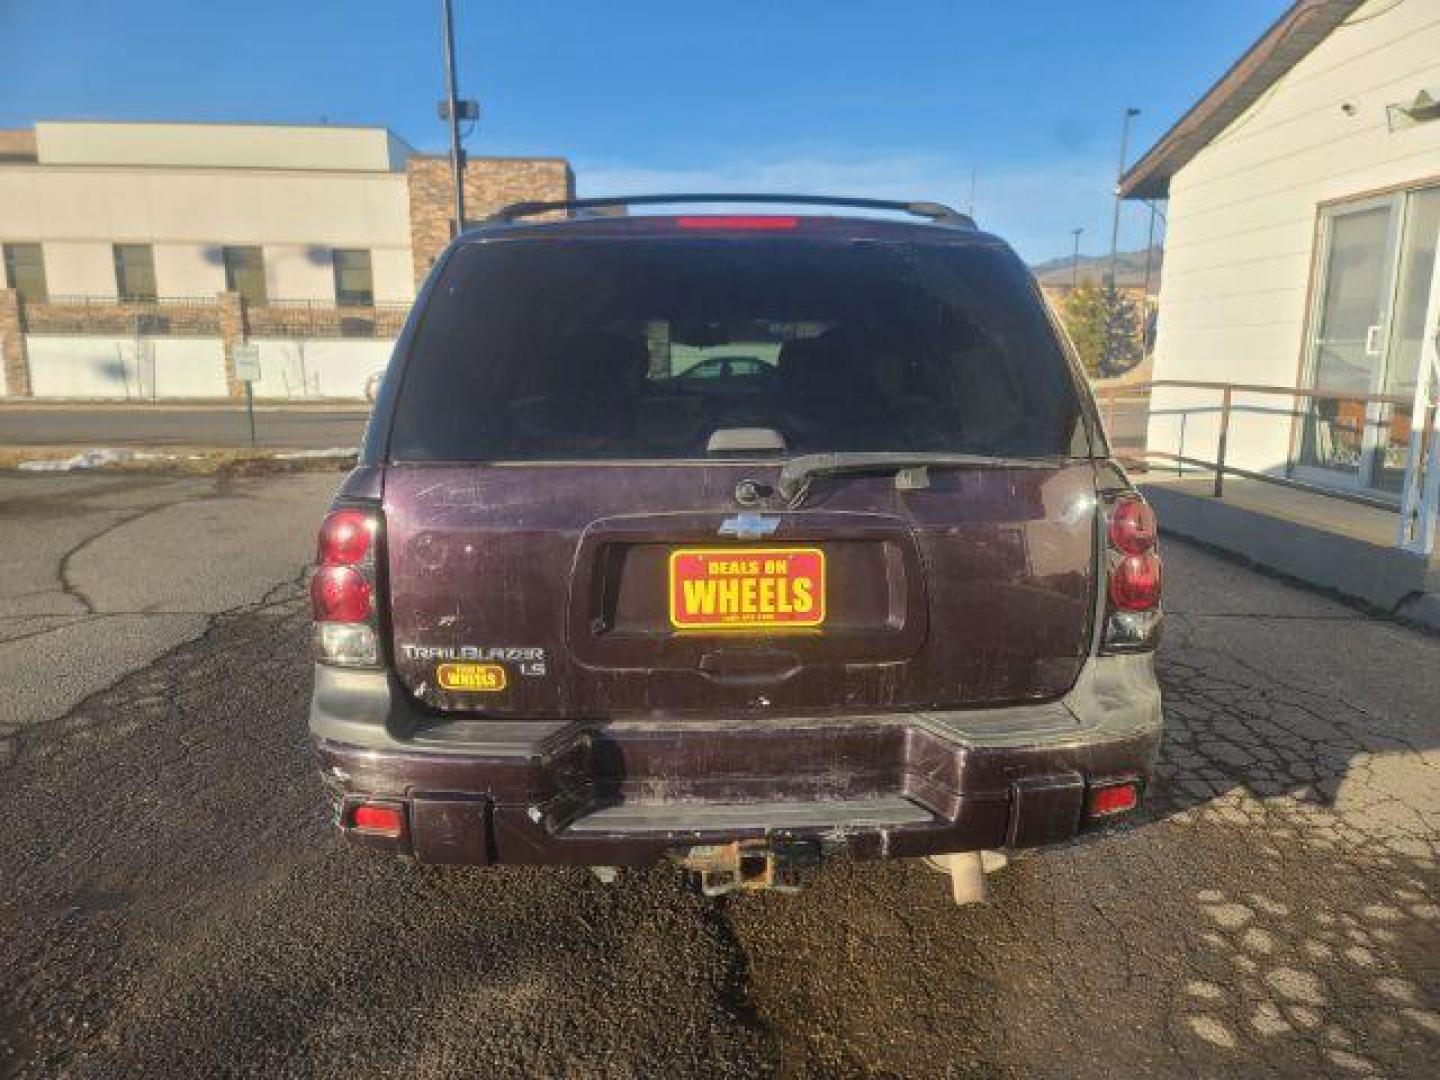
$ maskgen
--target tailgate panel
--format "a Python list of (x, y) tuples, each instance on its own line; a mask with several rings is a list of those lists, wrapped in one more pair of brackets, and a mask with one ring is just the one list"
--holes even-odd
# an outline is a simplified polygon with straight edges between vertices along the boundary
[[(773, 483), (779, 469), (770, 463), (669, 465), (503, 466), (389, 466), (385, 486), (389, 615), (396, 671), (418, 699), (436, 708), (501, 716), (590, 717), (665, 715), (714, 719), (783, 710), (788, 715), (823, 715), (994, 704), (1055, 698), (1071, 686), (1087, 653), (1093, 609), (1095, 501), (1088, 463), (1038, 470), (933, 471), (928, 490), (899, 492), (889, 476), (835, 477), (821, 483), (803, 510), (766, 512), (778, 525), (762, 542), (735, 541), (720, 530), (737, 512), (732, 493), (743, 478)], [(824, 553), (828, 600), (823, 625), (741, 633), (672, 626), (669, 609), (669, 560), (676, 549), (751, 549), (816, 547)], [(501, 663), (507, 670), (501, 691), (442, 690), (436, 677), (440, 663)]]

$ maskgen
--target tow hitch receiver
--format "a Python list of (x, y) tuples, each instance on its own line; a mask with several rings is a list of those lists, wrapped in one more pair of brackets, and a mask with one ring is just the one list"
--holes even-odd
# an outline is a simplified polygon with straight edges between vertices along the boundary
[(817, 864), (821, 858), (820, 844), (816, 841), (757, 839), (709, 845), (698, 845), (678, 851), (674, 856), (681, 866), (697, 875), (702, 894), (708, 897), (720, 896), (737, 889), (759, 890), (768, 889), (784, 892), (797, 892), (800, 888), (799, 869)]

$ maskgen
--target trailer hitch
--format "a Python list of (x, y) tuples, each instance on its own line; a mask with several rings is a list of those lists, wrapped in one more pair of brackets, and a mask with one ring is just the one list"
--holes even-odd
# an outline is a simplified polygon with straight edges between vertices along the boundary
[(674, 857), (681, 866), (695, 875), (701, 892), (708, 897), (717, 897), (738, 889), (796, 892), (800, 889), (800, 871), (822, 861), (819, 841), (795, 839), (757, 839), (706, 845), (697, 845), (675, 852)]

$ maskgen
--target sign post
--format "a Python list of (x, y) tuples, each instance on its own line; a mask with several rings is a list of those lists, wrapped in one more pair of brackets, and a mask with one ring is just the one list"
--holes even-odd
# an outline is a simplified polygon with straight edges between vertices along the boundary
[(145, 374), (148, 373), (149, 392), (152, 402), (157, 399), (155, 344), (152, 340), (136, 337), (136, 383), (142, 394), (145, 383)]
[(236, 344), (233, 349), (233, 356), (236, 378), (245, 383), (249, 444), (253, 449), (256, 444), (256, 435), (253, 385), (261, 376), (258, 344)]

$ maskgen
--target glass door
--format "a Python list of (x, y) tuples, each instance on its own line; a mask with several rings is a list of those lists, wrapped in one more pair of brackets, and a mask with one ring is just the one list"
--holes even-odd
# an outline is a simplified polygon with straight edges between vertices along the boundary
[[(1406, 197), (1399, 249), (1394, 302), (1380, 392), (1415, 399), (1423, 352), (1428, 336), (1438, 330), (1434, 324), (1440, 279), (1436, 272), (1437, 243), (1440, 239), (1440, 186), (1412, 192)], [(1377, 443), (1371, 458), (1370, 486), (1394, 494), (1401, 493), (1412, 441), (1413, 405), (1376, 407)]]
[[(1397, 218), (1395, 200), (1389, 196), (1327, 210), (1323, 219), (1323, 267), (1309, 348), (1310, 385), (1317, 389), (1361, 395), (1375, 393), (1382, 380), (1393, 285)], [(1364, 403), (1326, 399), (1302, 400), (1303, 422), (1296, 473), (1306, 479), (1336, 487), (1358, 488), (1369, 484), (1375, 432)]]

